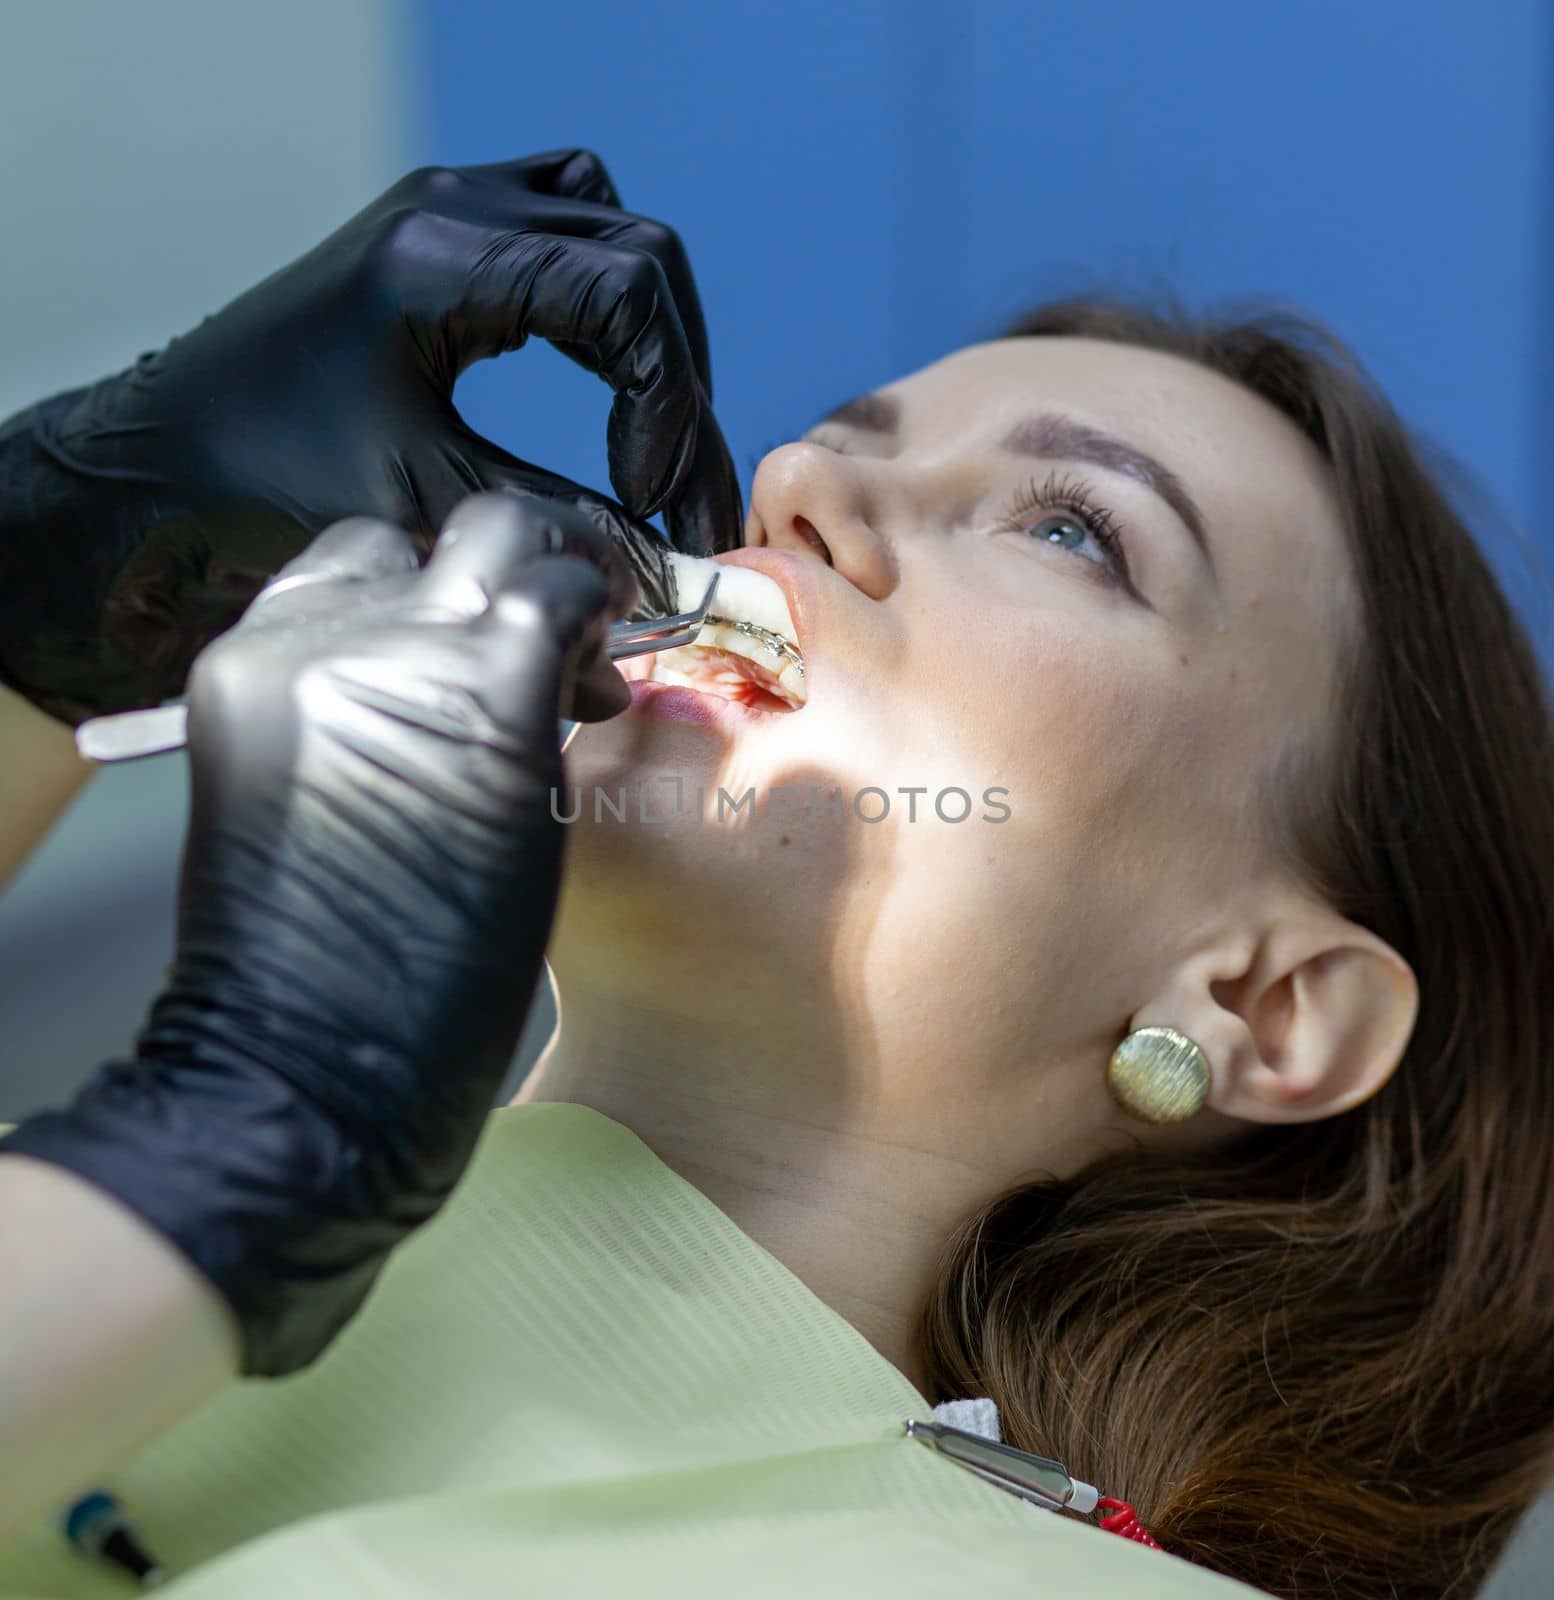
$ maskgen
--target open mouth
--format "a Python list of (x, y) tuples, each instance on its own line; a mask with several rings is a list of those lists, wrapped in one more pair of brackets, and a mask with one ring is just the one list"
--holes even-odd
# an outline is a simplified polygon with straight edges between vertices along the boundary
[(761, 711), (786, 713), (802, 708), (808, 699), (803, 656), (789, 640), (754, 623), (714, 616), (707, 620), (694, 643), (638, 659), (628, 677), (685, 688)]

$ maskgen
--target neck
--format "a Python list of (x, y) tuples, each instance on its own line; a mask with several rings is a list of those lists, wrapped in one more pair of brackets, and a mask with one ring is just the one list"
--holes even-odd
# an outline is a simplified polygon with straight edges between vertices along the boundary
[(747, 1235), (770, 1252), (920, 1389), (927, 1376), (915, 1345), (918, 1320), (932, 1286), (942, 1245), (955, 1225), (998, 1186), (987, 1169), (933, 1147), (929, 1132), (944, 1140), (943, 1096), (913, 1109), (893, 1104), (886, 1074), (858, 1071), (813, 1017), (797, 1016), (768, 1028), (717, 1026), (704, 996), (679, 1011), (665, 1007), (662, 990), (650, 1002), (579, 988), (562, 978), (559, 1031), (514, 1103), (560, 1100), (587, 1105), (634, 1131), (672, 1170), (699, 1189)]

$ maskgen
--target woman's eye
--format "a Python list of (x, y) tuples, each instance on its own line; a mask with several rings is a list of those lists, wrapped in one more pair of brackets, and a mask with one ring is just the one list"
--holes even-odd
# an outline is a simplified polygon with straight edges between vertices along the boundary
[[(1104, 565), (1109, 561), (1107, 555), (1090, 529), (1070, 515), (1053, 513), (1027, 525), (1025, 530), (1028, 535), (1042, 542), (1077, 551), (1086, 558)], [(1093, 550), (1087, 552), (1081, 547), (1089, 540)]]
[(1032, 480), (1000, 517), (1001, 528), (1078, 555), (1084, 561), (1103, 570), (1104, 575), (1138, 601), (1147, 604), (1134, 587), (1128, 565), (1123, 531), (1106, 507), (1096, 502), (1088, 484), (1055, 470), (1043, 486)]

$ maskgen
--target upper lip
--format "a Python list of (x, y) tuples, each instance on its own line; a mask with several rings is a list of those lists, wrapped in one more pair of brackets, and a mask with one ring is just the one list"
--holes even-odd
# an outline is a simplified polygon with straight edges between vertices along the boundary
[[(812, 659), (812, 646), (818, 603), (815, 569), (818, 564), (814, 559), (790, 551), (759, 547), (742, 547), (716, 555), (713, 559), (721, 563), (746, 567), (770, 578), (782, 591), (793, 621), (798, 649), (807, 666)], [(716, 599), (711, 610), (716, 614)]]

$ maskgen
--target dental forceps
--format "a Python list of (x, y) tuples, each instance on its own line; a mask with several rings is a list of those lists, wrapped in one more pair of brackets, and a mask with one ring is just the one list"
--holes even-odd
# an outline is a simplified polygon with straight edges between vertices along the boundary
[[(76, 745), (80, 755), (101, 765), (130, 760), (183, 748), (187, 742), (187, 705), (181, 698), (154, 708), (91, 718), (77, 726)], [(700, 601), (695, 608), (672, 616), (616, 622), (609, 628), (604, 647), (605, 653), (613, 662), (692, 643), (707, 620), (720, 575), (714, 572)]]

